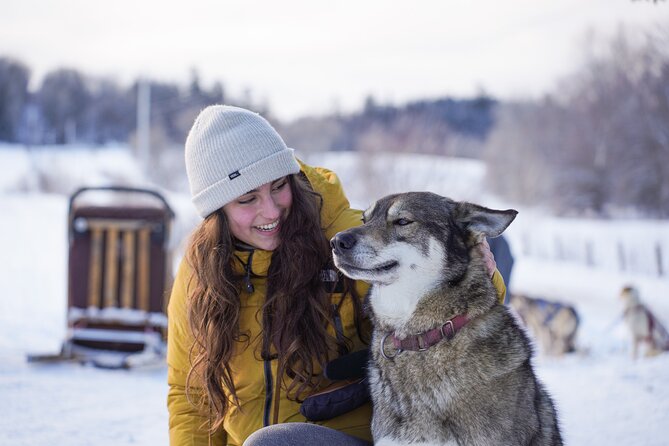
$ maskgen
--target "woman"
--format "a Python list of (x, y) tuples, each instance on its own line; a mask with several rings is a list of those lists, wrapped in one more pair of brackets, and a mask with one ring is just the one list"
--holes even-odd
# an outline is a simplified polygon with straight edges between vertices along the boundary
[[(168, 360), (170, 435), (172, 445), (227, 444), (240, 445), (256, 432), (245, 444), (323, 444), (362, 445), (371, 440), (369, 403), (317, 424), (306, 424), (300, 412), (300, 401), (330, 384), (321, 374), (326, 363), (342, 354), (363, 348), (366, 334), (361, 314), (361, 299), (367, 287), (340, 276), (332, 266), (328, 240), (338, 232), (360, 224), (360, 211), (351, 210), (337, 177), (330, 171), (301, 164), (266, 120), (248, 110), (227, 106), (212, 106), (201, 111), (186, 140), (186, 163), (193, 203), (204, 220), (194, 232), (176, 277), (169, 305)], [(498, 273), (492, 278), (502, 295), (505, 289)]]

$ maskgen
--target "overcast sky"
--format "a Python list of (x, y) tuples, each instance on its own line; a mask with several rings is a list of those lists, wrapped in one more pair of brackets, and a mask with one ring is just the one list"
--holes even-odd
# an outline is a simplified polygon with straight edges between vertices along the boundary
[(111, 76), (126, 84), (140, 75), (167, 81), (187, 82), (192, 67), (197, 69), (205, 86), (219, 79), (233, 96), (250, 88), (256, 101), (265, 101), (279, 118), (290, 119), (310, 113), (324, 113), (337, 108), (344, 112), (359, 108), (370, 93), (382, 101), (400, 103), (413, 99), (441, 96), (469, 96), (482, 89), (500, 98), (535, 96), (552, 89), (559, 78), (574, 70), (582, 55), (579, 48), (588, 29), (609, 35), (621, 24), (645, 28), (661, 23), (669, 24), (669, 2), (644, 0), (342, 0), (323, 2), (312, 0), (193, 0), (174, 2), (167, 0), (0, 0), (0, 55), (16, 57), (32, 69), (32, 84), (37, 86), (46, 71), (64, 66), (77, 68), (88, 74)]

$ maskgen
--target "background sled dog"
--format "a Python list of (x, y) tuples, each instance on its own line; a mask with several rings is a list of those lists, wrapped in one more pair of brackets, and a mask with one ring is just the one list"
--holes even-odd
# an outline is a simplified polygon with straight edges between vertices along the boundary
[(669, 350), (669, 335), (666, 329), (648, 307), (641, 302), (637, 288), (630, 286), (625, 286), (621, 292), (620, 298), (622, 299), (624, 307), (623, 318), (631, 334), (633, 347), (632, 356), (636, 359), (638, 355), (640, 345), (645, 344), (646, 348), (645, 353), (646, 356), (652, 356), (660, 353)]
[(548, 355), (558, 356), (575, 351), (575, 339), (579, 323), (579, 317), (574, 307), (564, 303), (537, 298), (533, 298), (521, 295), (512, 295), (510, 301), (510, 305), (517, 313), (536, 339), (542, 351)]
[(363, 213), (364, 225), (337, 234), (332, 240), (335, 264), (346, 275), (372, 283), (368, 298), (374, 324), (369, 371), (370, 388), (374, 407), (372, 431), (377, 445), (411, 444), (434, 445), (561, 445), (562, 441), (553, 404), (545, 389), (537, 380), (530, 364), (531, 348), (527, 337), (508, 310), (497, 302), (496, 292), (486, 272), (482, 256), (476, 245), (484, 236), (497, 237), (517, 215), (515, 210), (497, 211), (466, 203), (460, 203), (425, 191), (387, 196)]

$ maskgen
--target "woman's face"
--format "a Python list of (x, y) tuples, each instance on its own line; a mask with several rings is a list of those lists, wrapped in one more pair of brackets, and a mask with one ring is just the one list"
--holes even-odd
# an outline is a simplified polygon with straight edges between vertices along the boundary
[(292, 203), (292, 194), (290, 185), (287, 177), (283, 177), (270, 183), (265, 184), (241, 196), (224, 206), (223, 210), (228, 220), (232, 234), (237, 239), (256, 248), (269, 251), (276, 249), (280, 243), (279, 233), (282, 225), (289, 213)]

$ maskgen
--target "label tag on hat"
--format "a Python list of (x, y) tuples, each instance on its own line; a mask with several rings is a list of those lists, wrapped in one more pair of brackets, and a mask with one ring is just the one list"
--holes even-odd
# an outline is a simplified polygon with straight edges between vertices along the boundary
[(229, 174), (229, 179), (232, 180), (240, 176), (241, 174), (240, 175), (239, 171), (232, 172), (234, 173)]

